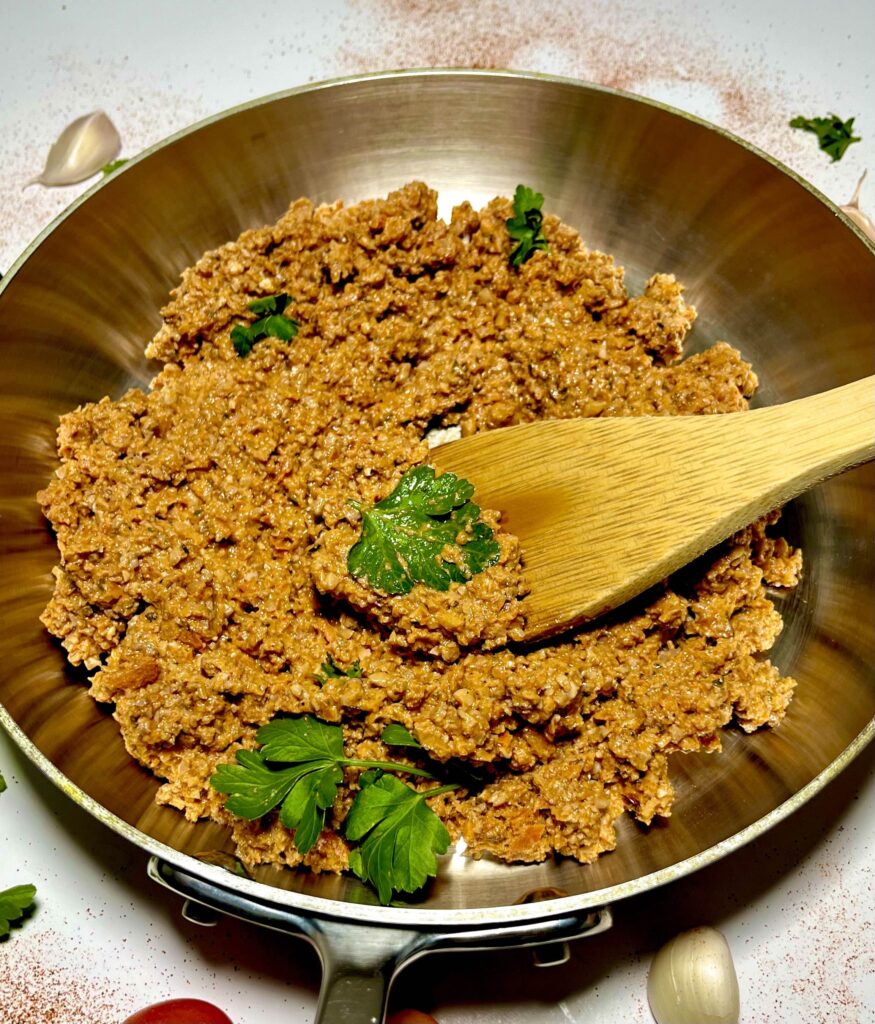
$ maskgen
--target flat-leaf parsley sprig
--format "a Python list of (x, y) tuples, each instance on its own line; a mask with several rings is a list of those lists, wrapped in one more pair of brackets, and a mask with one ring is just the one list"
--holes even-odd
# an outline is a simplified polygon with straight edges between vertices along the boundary
[(788, 122), (791, 128), (804, 130), (817, 135), (819, 148), (830, 156), (833, 162), (838, 161), (852, 143), (861, 141), (861, 137), (853, 135), (853, 127), (855, 118), (850, 118), (844, 121), (835, 114), (831, 113), (824, 117), (807, 118), (800, 116), (794, 117)]
[[(429, 798), (459, 788), (455, 783), (419, 792), (386, 772), (403, 773), (434, 780), (431, 771), (403, 763), (348, 758), (344, 755), (342, 726), (325, 723), (308, 714), (298, 718), (276, 719), (262, 727), (255, 736), (262, 749), (237, 751), (237, 763), (219, 765), (210, 780), (213, 789), (228, 796), (225, 806), (230, 813), (253, 821), (279, 806), (279, 821), (293, 832), (293, 843), (303, 855), (311, 850), (325, 825), (327, 814), (334, 804), (345, 766), (370, 769), (359, 778), (360, 790), (352, 804), (346, 826), (348, 839), (361, 842), (361, 851), (353, 850), (349, 867), (365, 881), (375, 886), (382, 901), (387, 903), (393, 891), (413, 892), (436, 872), (436, 855), (446, 851), (449, 841), (447, 830), (425, 802)], [(387, 726), (382, 738), (389, 745), (415, 746), (417, 740), (402, 726)]]
[(548, 243), (542, 231), (543, 215), (541, 211), (545, 196), (521, 184), (516, 189), (513, 201), (514, 217), (505, 220), (509, 236), (518, 243), (509, 256), (512, 267), (519, 267), (525, 262), (538, 250), (547, 251)]
[[(496, 562), (501, 551), (490, 527), (479, 521), (480, 508), (470, 500), (475, 492), (472, 484), (449, 471), (437, 476), (433, 467), (422, 465), (408, 470), (388, 496), (370, 508), (351, 502), (362, 514), (362, 534), (347, 555), (347, 567), (352, 575), (384, 593), (395, 595), (408, 593), (417, 582), (435, 590), (446, 591), (453, 582), (463, 583)], [(442, 556), (448, 547), (455, 550), (458, 559), (450, 562)]]
[(238, 356), (245, 357), (250, 353), (255, 343), (267, 337), (274, 337), (284, 341), (290, 340), (297, 335), (299, 324), (293, 319), (283, 314), (291, 299), (285, 292), (253, 300), (248, 305), (249, 310), (257, 314), (261, 314), (260, 318), (248, 326), (236, 325), (231, 332), (231, 339)]

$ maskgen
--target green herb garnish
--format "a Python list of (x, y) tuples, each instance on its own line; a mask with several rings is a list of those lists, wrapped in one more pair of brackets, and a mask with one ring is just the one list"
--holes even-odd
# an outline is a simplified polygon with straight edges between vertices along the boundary
[(818, 138), (819, 148), (830, 156), (833, 162), (838, 161), (852, 143), (861, 141), (861, 137), (853, 136), (854, 117), (844, 121), (835, 114), (831, 113), (825, 117), (813, 118), (808, 119), (801, 116), (795, 117), (788, 122), (791, 128), (804, 130), (814, 133)]
[(231, 330), (231, 340), (238, 355), (243, 358), (250, 353), (255, 343), (267, 337), (274, 337), (286, 342), (296, 336), (299, 326), (295, 320), (284, 315), (284, 311), (291, 299), (286, 293), (278, 294), (257, 299), (248, 304), (249, 310), (257, 314), (265, 314), (249, 326), (237, 325)]
[(424, 769), (402, 763), (353, 759), (344, 756), (342, 728), (307, 715), (292, 719), (277, 719), (260, 728), (256, 736), (261, 751), (238, 750), (236, 764), (219, 765), (210, 780), (213, 789), (229, 796), (224, 806), (233, 814), (250, 820), (259, 818), (279, 806), (279, 821), (293, 832), (293, 843), (301, 853), (307, 853), (317, 840), (335, 800), (345, 766), (377, 770), (364, 773), (359, 780), (360, 787), (347, 818), (347, 835), (353, 842), (363, 838), (361, 852), (354, 850), (350, 866), (363, 880), (376, 886), (381, 900), (387, 903), (393, 891), (413, 892), (435, 873), (435, 854), (445, 852), (449, 839), (440, 820), (424, 802), (429, 796), (454, 790), (457, 785), (447, 785), (420, 793), (386, 772), (411, 774), (430, 779), (435, 777)]
[(332, 678), (361, 678), (363, 670), (358, 660), (354, 661), (348, 668), (344, 669), (335, 661), (331, 654), (328, 654), (326, 660), (321, 664), (319, 673), (314, 673), (314, 678), (322, 685)]
[(8, 935), (10, 931), (10, 923), (22, 917), (32, 907), (36, 891), (35, 885), (27, 884), (12, 887), (0, 892), (0, 938)]
[(428, 798), (451, 791), (457, 787), (449, 785), (418, 792), (394, 776), (369, 773), (361, 779), (362, 788), (351, 807), (345, 823), (345, 834), (349, 840), (361, 844), (350, 852), (350, 869), (365, 882), (374, 886), (382, 903), (389, 903), (393, 891), (414, 892), (438, 872), (436, 855), (447, 852), (450, 839), (449, 834), (440, 819), (425, 802)]
[(422, 749), (422, 746), (410, 732), (403, 726), (397, 723), (393, 723), (386, 726), (382, 731), (381, 738), (384, 743), (389, 746), (397, 746), (410, 747)]
[(518, 268), (531, 257), (536, 250), (547, 250), (548, 244), (542, 230), (543, 216), (541, 209), (544, 199), (543, 194), (535, 192), (526, 186), (519, 184), (516, 189), (513, 202), (514, 217), (507, 219), (506, 224), (510, 237), (518, 243), (510, 255), (510, 264)]
[(128, 158), (119, 158), (104, 165), (101, 169), (104, 176), (107, 176), (128, 162)]
[[(479, 520), (480, 508), (470, 500), (474, 493), (474, 485), (450, 472), (437, 476), (431, 466), (418, 466), (407, 471), (390, 495), (369, 509), (362, 509), (358, 503), (352, 503), (362, 514), (362, 534), (348, 553), (347, 566), (353, 576), (388, 594), (407, 594), (417, 582), (435, 590), (446, 591), (452, 582), (463, 583), (498, 560), (499, 546), (490, 528)], [(442, 556), (449, 547), (459, 561), (449, 561)]]
[[(7, 936), (10, 931), (10, 924), (23, 916), (32, 906), (37, 889), (31, 884), (23, 884), (0, 891), (0, 938)], [(0, 775), (0, 794), (7, 789), (7, 785), (1, 772)]]

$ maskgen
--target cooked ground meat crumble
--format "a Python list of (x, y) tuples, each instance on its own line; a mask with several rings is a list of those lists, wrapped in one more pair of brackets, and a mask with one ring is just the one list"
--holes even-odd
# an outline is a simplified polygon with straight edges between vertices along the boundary
[[(626, 295), (622, 271), (608, 255), (587, 249), (576, 232), (548, 214), (543, 227), (550, 246), (517, 269), (508, 265), (510, 201), (498, 197), (480, 212), (463, 203), (447, 223), (437, 218), (436, 193), (414, 182), (381, 200), (318, 207), (298, 199), (276, 225), (246, 232), (185, 271), (147, 353), (164, 364), (149, 389), (90, 404), (62, 417), (58, 446), (61, 466), (39, 499), (57, 534), (61, 560), (44, 624), (63, 641), (71, 662), (90, 668), (92, 697), (112, 704), (130, 754), (165, 781), (158, 798), (194, 819), (207, 816), (231, 826), (241, 859), (339, 871), (347, 866), (347, 845), (338, 830), (356, 788), (351, 770), (327, 830), (303, 859), (276, 820), (246, 822), (230, 815), (208, 781), (216, 766), (253, 744), (256, 729), (279, 713), (308, 713), (344, 725), (348, 756), (399, 759), (378, 738), (387, 722), (405, 724), (435, 761), (455, 759), (477, 769), (485, 783), (433, 801), (454, 838), (464, 837), (470, 855), (534, 862), (555, 852), (587, 862), (615, 845), (614, 821), (625, 810), (644, 823), (670, 812), (673, 796), (667, 761), (673, 752), (720, 749), (720, 729), (733, 718), (747, 731), (781, 720), (795, 685), (764, 658), (782, 626), (766, 588), (796, 585), (801, 555), (767, 529), (777, 517), (755, 523), (715, 551), (696, 583), (666, 584), (650, 604), (533, 649), (518, 644), (525, 583), (518, 544), (486, 509), (501, 546), (497, 564), (444, 594), (417, 585), (408, 595), (387, 598), (348, 576), (345, 560), (360, 523), (350, 498), (368, 505), (388, 495), (407, 467), (427, 461), (427, 434), (435, 427), (457, 427), (463, 435), (544, 417), (703, 414), (744, 410), (757, 380), (737, 351), (722, 342), (682, 362), (682, 342), (695, 316), (672, 275), (656, 274), (638, 297)], [(249, 322), (252, 299), (285, 291), (300, 333), (289, 342), (267, 337), (240, 359), (229, 338), (234, 324)], [(360, 662), (361, 678), (314, 676), (329, 655), (340, 666)]]

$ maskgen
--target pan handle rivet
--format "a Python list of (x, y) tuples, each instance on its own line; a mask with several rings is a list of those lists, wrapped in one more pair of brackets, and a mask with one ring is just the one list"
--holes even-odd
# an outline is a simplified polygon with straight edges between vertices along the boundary
[(532, 954), (535, 967), (549, 967), (562, 965), (570, 959), (570, 950), (567, 942), (552, 942), (532, 948)]
[(184, 919), (192, 923), (205, 927), (213, 927), (217, 925), (220, 916), (212, 909), (199, 903), (187, 899), (182, 903), (181, 915)]

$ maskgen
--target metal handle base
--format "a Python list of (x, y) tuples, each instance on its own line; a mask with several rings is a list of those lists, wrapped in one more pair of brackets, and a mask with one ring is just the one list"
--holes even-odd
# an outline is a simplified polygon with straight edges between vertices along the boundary
[[(428, 953), (547, 946), (606, 931), (612, 923), (608, 908), (574, 913), (511, 925), (423, 930), (416, 928), (351, 923), (338, 917), (301, 914), (279, 905), (256, 899), (214, 882), (206, 880), (154, 856), (148, 864), (148, 877), (184, 898), (190, 906), (197, 905), (294, 936), (304, 938), (314, 946), (322, 962), (323, 974), (315, 1024), (379, 1024), (383, 1021), (389, 989), (396, 974), (409, 963)], [(188, 919), (203, 920), (205, 915), (187, 913)]]

